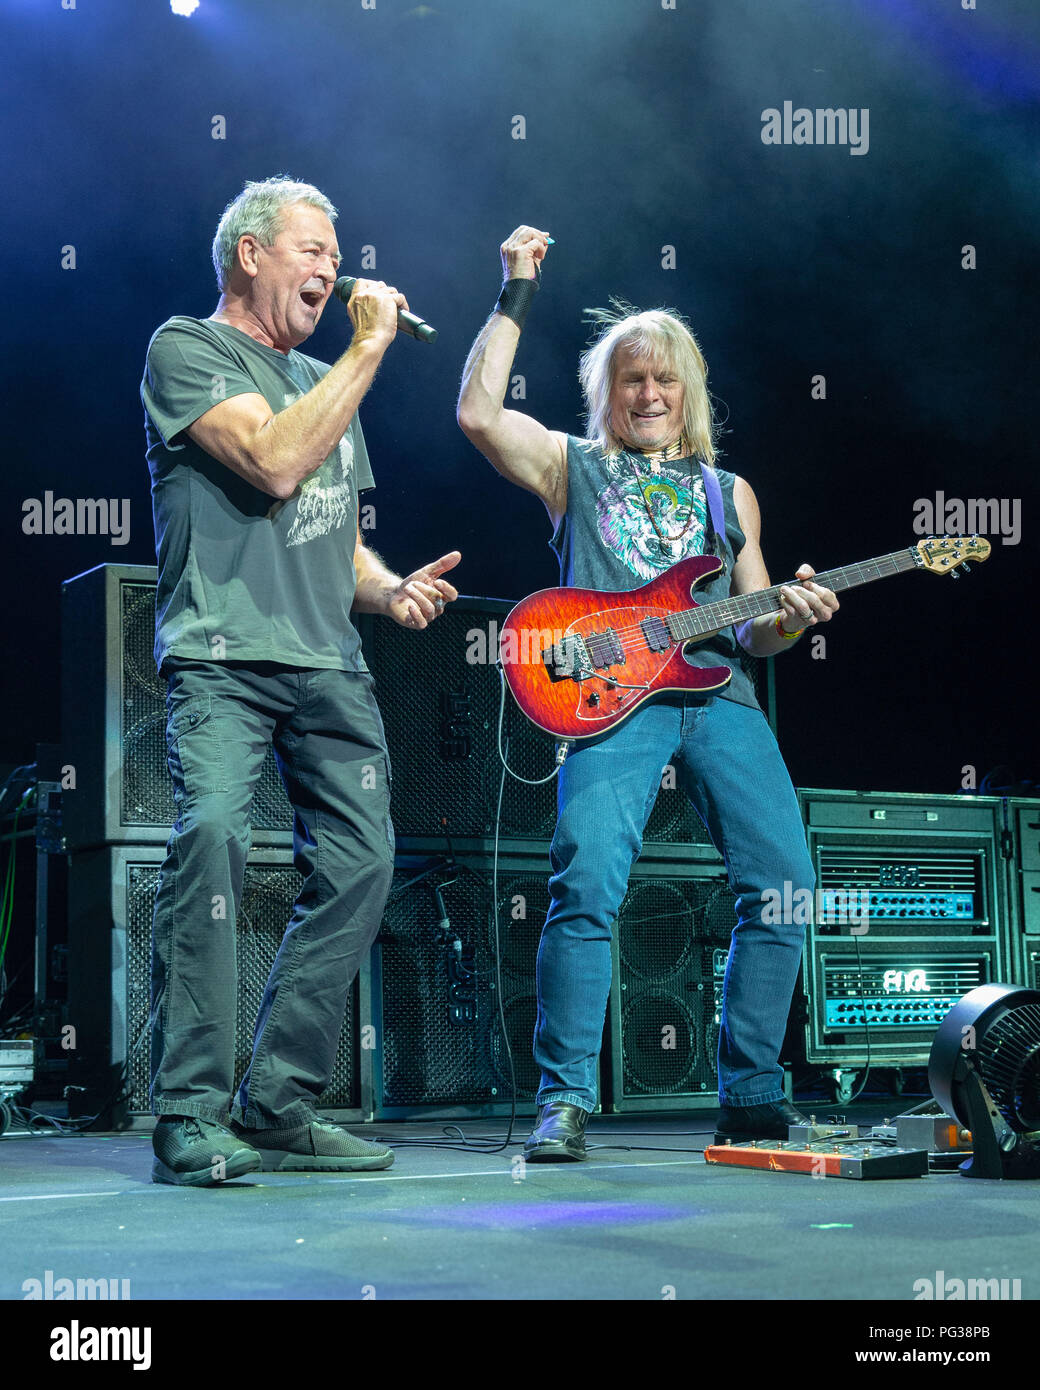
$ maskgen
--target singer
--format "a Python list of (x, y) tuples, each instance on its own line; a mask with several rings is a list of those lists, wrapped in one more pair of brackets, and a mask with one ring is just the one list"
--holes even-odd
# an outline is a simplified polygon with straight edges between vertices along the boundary
[[(173, 317), (158, 329), (149, 344), (142, 387), (158, 566), (155, 657), (166, 686), (168, 759), (178, 811), (156, 893), (152, 942), (152, 1039), (153, 1181), (206, 1187), (256, 1170), (354, 1171), (389, 1167), (394, 1154), (321, 1119), (315, 1107), (331, 1076), (350, 985), (377, 931), (392, 874), (394, 845), (384, 733), (352, 614), (373, 611), (411, 628), (425, 629), (458, 594), (443, 576), (462, 558), (455, 550), (401, 579), (363, 544), (358, 521), (358, 493), (375, 486), (357, 411), (394, 336), (405, 296), (381, 282), (357, 280), (347, 308), (354, 329), (350, 347), (331, 367), (297, 351), (314, 330), (333, 290), (340, 259), (331, 202), (311, 185), (275, 178), (246, 185), (220, 218), (212, 248), (220, 299), (210, 318)], [(250, 805), (271, 744), (294, 812), (295, 863), (304, 880), (260, 1005), (249, 1068), (233, 1098), (236, 1011), (236, 926), (250, 841)]]
[[(539, 946), (534, 1057), (541, 1069), (538, 1121), (524, 1149), (530, 1161), (584, 1160), (586, 1119), (596, 1106), (596, 1066), (611, 978), (610, 933), (666, 766), (671, 765), (725, 860), (738, 915), (726, 969), (718, 1058), (720, 1116), (717, 1139), (787, 1138), (787, 1125), (805, 1120), (784, 1098), (778, 1058), (802, 950), (802, 925), (764, 922), (765, 891), (788, 884), (812, 889), (815, 882), (791, 780), (740, 660), (741, 649), (761, 657), (784, 651), (806, 626), (830, 619), (839, 604), (806, 564), (798, 570), (799, 583), (782, 589), (782, 610), (718, 634), (693, 650), (689, 659), (708, 666), (728, 663), (734, 676), (718, 697), (669, 696), (643, 706), (607, 736), (576, 746), (560, 771), (549, 910)], [(602, 331), (580, 362), (591, 437), (582, 439), (549, 430), (533, 418), (502, 407), (511, 367), (549, 241), (544, 232), (523, 225), (500, 247), (504, 282), (498, 306), (470, 349), (457, 408), (460, 427), (503, 476), (541, 498), (549, 514), (563, 584), (613, 591), (634, 589), (683, 558), (714, 548), (726, 563), (719, 576), (697, 592), (700, 601), (771, 587), (759, 544), (759, 510), (747, 482), (715, 467), (715, 434), (703, 357), (686, 324), (672, 311), (593, 311)]]

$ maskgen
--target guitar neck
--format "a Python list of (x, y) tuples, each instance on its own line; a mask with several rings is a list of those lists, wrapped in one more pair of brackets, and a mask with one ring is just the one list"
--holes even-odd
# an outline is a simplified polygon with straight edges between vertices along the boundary
[[(679, 641), (717, 631), (723, 628), (781, 609), (779, 586), (747, 594), (733, 596), (674, 614), (669, 619), (669, 628)], [(919, 565), (916, 547), (906, 549), (816, 575), (813, 582), (836, 592), (914, 569)]]

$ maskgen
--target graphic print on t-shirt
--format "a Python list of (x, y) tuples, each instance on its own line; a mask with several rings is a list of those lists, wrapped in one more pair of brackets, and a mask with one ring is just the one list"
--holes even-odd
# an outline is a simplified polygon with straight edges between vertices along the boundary
[[(679, 558), (704, 552), (706, 509), (703, 482), (698, 474), (694, 479), (692, 497), (693, 517), (685, 534), (679, 537), (690, 515), (691, 501), (690, 474), (661, 465), (657, 472), (642, 472), (642, 488), (630, 464), (621, 459), (608, 464), (611, 480), (597, 498), (597, 525), (602, 542), (640, 579), (649, 581), (671, 567)], [(678, 537), (680, 548), (661, 547), (658, 530), (663, 538)]]
[[(301, 545), (342, 527), (352, 517), (352, 496), (351, 479), (354, 468), (354, 450), (350, 438), (345, 434), (340, 440), (336, 453), (319, 470), (301, 482), (296, 514), (286, 540), (287, 546)], [(285, 393), (286, 408), (299, 398), (299, 394)], [(328, 479), (333, 475), (338, 460), (340, 479), (330, 483)]]

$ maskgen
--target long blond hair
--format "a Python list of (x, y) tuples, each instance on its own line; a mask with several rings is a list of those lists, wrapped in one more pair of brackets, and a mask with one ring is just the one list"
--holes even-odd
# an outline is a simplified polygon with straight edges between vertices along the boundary
[(696, 455), (711, 466), (715, 462), (717, 429), (707, 388), (707, 364), (686, 321), (672, 309), (639, 311), (625, 302), (611, 298), (611, 309), (586, 309), (585, 317), (603, 326), (603, 331), (582, 355), (579, 364), (579, 375), (586, 408), (587, 433), (610, 458), (622, 451), (624, 444), (612, 429), (610, 418), (610, 397), (614, 382), (616, 353), (620, 346), (629, 346), (638, 357), (651, 359), (674, 372), (684, 388), (684, 435)]

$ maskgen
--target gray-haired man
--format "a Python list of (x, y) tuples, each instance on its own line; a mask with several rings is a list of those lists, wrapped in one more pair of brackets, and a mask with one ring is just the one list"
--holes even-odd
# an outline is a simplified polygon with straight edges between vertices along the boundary
[[(169, 764), (178, 810), (156, 896), (152, 959), (153, 1181), (204, 1186), (259, 1169), (338, 1171), (388, 1167), (394, 1154), (320, 1119), (315, 1106), (331, 1075), (350, 985), (379, 925), (394, 863), (386, 741), (351, 612), (383, 612), (405, 627), (425, 628), (458, 594), (442, 576), (461, 559), (455, 551), (401, 579), (361, 541), (357, 495), (374, 484), (356, 410), (396, 332), (404, 295), (384, 283), (358, 279), (348, 307), (354, 330), (351, 346), (331, 367), (296, 351), (313, 332), (332, 292), (340, 260), (330, 201), (311, 185), (274, 179), (248, 185), (223, 213), (212, 249), (221, 297), (210, 318), (172, 317), (151, 338), (142, 388), (158, 562), (155, 660), (167, 682)], [(236, 1006), (235, 925), (249, 843), (248, 807), (271, 743), (295, 814), (295, 861), (304, 881), (260, 1006), (251, 1061), (232, 1110)]]

